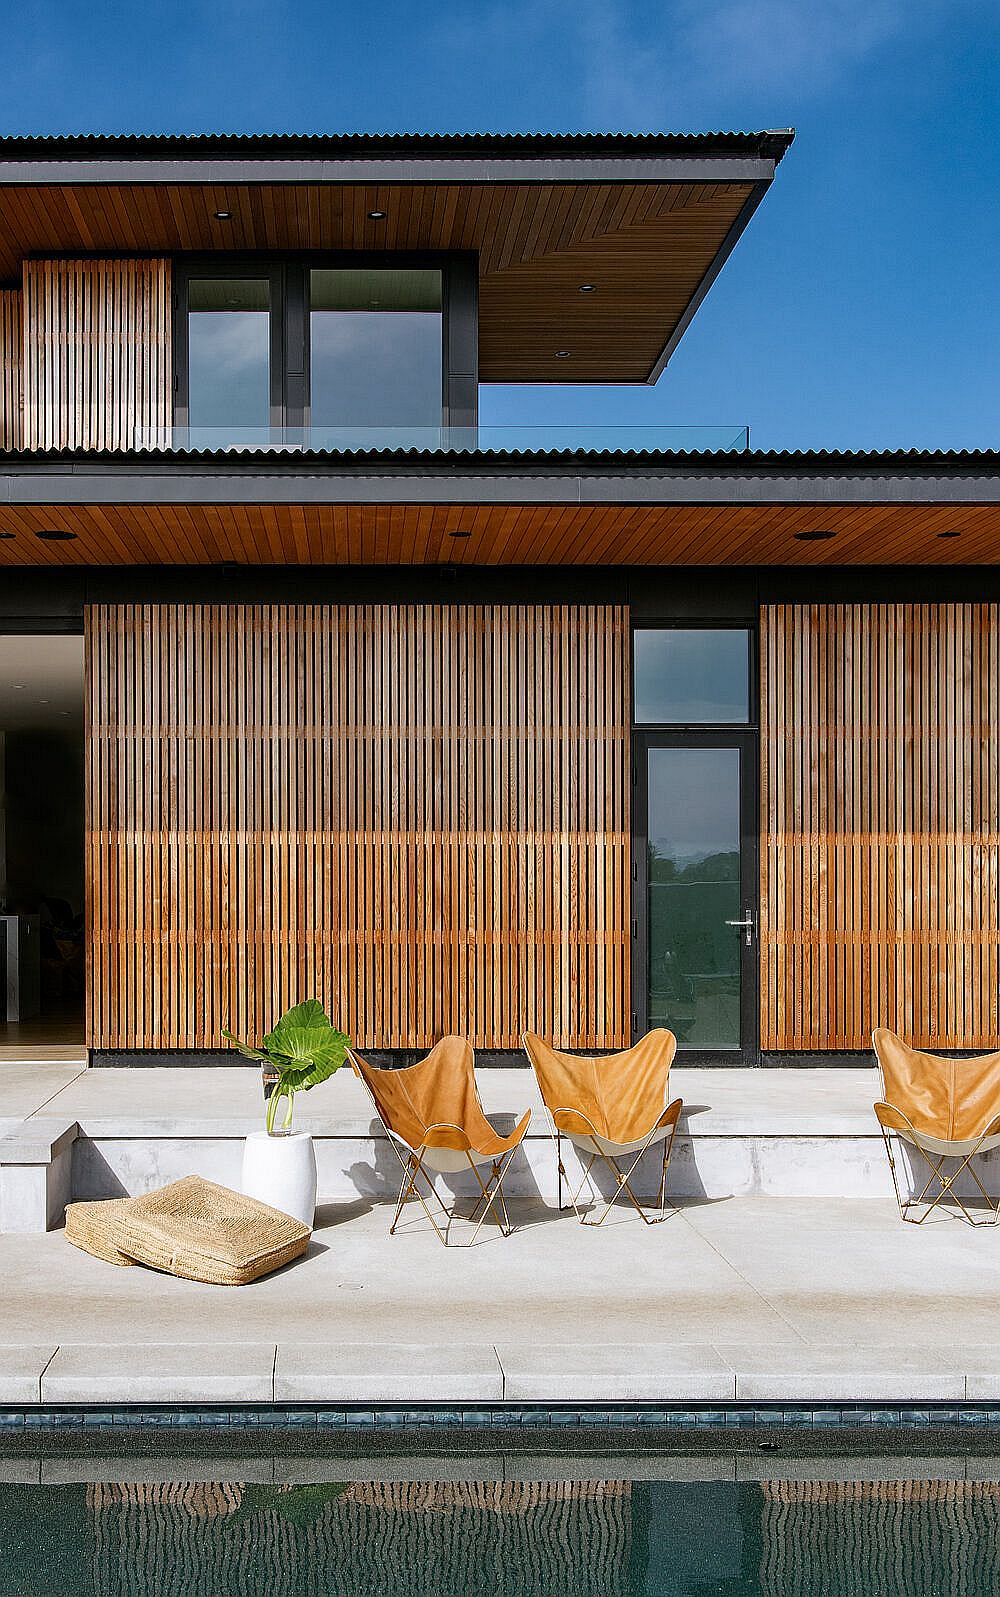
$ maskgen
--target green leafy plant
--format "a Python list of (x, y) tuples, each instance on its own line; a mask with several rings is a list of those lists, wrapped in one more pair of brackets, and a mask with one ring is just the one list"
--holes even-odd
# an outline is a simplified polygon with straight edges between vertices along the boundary
[(275, 1079), (266, 1107), (266, 1128), (268, 1135), (273, 1135), (278, 1105), (282, 1097), (286, 1102), (286, 1111), (282, 1127), (283, 1133), (290, 1130), (296, 1093), (314, 1087), (334, 1074), (345, 1061), (350, 1039), (335, 1028), (318, 1000), (311, 999), (295, 1006), (286, 1012), (257, 1048), (240, 1040), (227, 1030), (222, 1033), (242, 1054), (270, 1066)]
[(328, 1503), (342, 1496), (349, 1488), (349, 1483), (311, 1484), (299, 1486), (268, 1486), (249, 1483), (243, 1486), (240, 1505), (229, 1518), (228, 1525), (237, 1525), (259, 1513), (275, 1513), (297, 1529), (305, 1529), (322, 1515)]

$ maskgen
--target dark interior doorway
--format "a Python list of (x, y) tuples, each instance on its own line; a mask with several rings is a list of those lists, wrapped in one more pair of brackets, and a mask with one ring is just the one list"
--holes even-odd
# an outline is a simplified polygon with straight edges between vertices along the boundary
[(83, 639), (77, 635), (0, 635), (0, 1048), (6, 1045), (61, 1046), (84, 1042), (85, 906), (84, 688)]

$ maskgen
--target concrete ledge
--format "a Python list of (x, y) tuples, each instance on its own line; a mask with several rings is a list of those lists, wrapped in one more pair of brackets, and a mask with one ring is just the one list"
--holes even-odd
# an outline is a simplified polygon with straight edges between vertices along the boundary
[(8, 1233), (28, 1233), (43, 1232), (62, 1223), (66, 1206), (72, 1195), (72, 1151), (79, 1129), (76, 1120), (66, 1121), (51, 1117), (31, 1117), (18, 1130), (0, 1140), (0, 1231)]
[(506, 1401), (595, 1402), (612, 1400), (641, 1402), (733, 1400), (737, 1394), (733, 1367), (712, 1347), (675, 1344), (626, 1346), (587, 1343), (570, 1345), (502, 1344), (496, 1350), (504, 1375), (504, 1394)]
[(907, 1347), (790, 1344), (753, 1349), (720, 1347), (720, 1352), (734, 1368), (737, 1401), (864, 1401), (963, 1400), (966, 1395), (966, 1372), (946, 1351)]
[(414, 1410), (430, 1403), (453, 1407), (469, 1404), (603, 1405), (808, 1404), (914, 1404), (989, 1401), (1000, 1393), (1000, 1348), (924, 1349), (790, 1343), (767, 1348), (682, 1344), (593, 1345), (589, 1344), (286, 1344), (278, 1343), (73, 1344), (0, 1349), (0, 1404), (105, 1407), (124, 1405), (396, 1405)]
[(41, 1378), (41, 1401), (46, 1404), (250, 1403), (273, 1402), (273, 1380), (276, 1349), (275, 1344), (175, 1344), (150, 1345), (118, 1344), (60, 1346)]
[[(259, 1078), (254, 1069), (145, 1068), (133, 1070), (83, 1070), (61, 1085), (0, 1141), (0, 1231), (37, 1231), (59, 1223), (66, 1201), (135, 1195), (193, 1173), (238, 1187), (244, 1136), (261, 1125), (264, 1110)], [(677, 1199), (747, 1197), (893, 1197), (882, 1138), (872, 1107), (878, 1093), (875, 1068), (830, 1069), (677, 1069), (671, 1084), (685, 1101), (668, 1177), (668, 1195)], [(346, 1069), (298, 1101), (295, 1124), (315, 1137), (321, 1204), (395, 1199), (400, 1181), (399, 1165), (357, 1078)], [(530, 1071), (487, 1068), (478, 1073), (485, 1107), (500, 1130), (510, 1129), (526, 1108), (533, 1110), (528, 1135), (510, 1167), (507, 1195), (557, 1204), (556, 1168), (550, 1126)], [(641, 1162), (632, 1184), (648, 1197), (659, 1188), (659, 1155), (655, 1152)], [(1000, 1149), (977, 1162), (988, 1191), (1000, 1193)], [(475, 1181), (469, 1174), (441, 1184), (458, 1196), (477, 1196)], [(959, 1183), (960, 1194), (976, 1196), (976, 1188), (968, 1171)], [(572, 1150), (563, 1144), (570, 1180), (579, 1166)], [(915, 1168), (909, 1186), (918, 1191), (924, 1179)]]
[(278, 1346), (274, 1383), (274, 1401), (296, 1401), (340, 1403), (429, 1402), (453, 1403), (502, 1401), (504, 1394), (503, 1372), (496, 1350), (490, 1345), (403, 1345), (347, 1344), (335, 1341), (318, 1346)]
[(41, 1378), (56, 1352), (55, 1346), (35, 1345), (0, 1345), (0, 1404), (38, 1404), (41, 1399)]

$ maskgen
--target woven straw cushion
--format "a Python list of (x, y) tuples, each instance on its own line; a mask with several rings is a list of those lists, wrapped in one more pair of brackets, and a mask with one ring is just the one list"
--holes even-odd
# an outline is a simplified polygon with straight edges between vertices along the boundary
[(122, 1217), (135, 1200), (127, 1198), (70, 1203), (66, 1209), (65, 1235), (67, 1240), (75, 1246), (107, 1262), (120, 1266), (127, 1266), (135, 1262), (121, 1251), (122, 1233)]
[(221, 1285), (244, 1285), (274, 1270), (302, 1254), (310, 1241), (311, 1230), (299, 1221), (263, 1203), (193, 1175), (130, 1202), (122, 1218), (122, 1249), (134, 1261), (181, 1277)]

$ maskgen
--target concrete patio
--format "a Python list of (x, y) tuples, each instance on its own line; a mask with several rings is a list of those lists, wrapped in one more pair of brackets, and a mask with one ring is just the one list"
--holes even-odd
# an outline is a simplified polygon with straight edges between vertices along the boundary
[[(69, 1247), (60, 1228), (66, 1199), (136, 1193), (193, 1171), (237, 1187), (243, 1138), (263, 1118), (256, 1070), (91, 1070), (78, 1058), (1, 1062), (0, 1234), (0, 1404), (497, 1402), (1000, 1401), (1000, 1228), (971, 1229), (943, 1212), (918, 1229), (899, 1222), (872, 1104), (877, 1089), (874, 1070), (674, 1071), (671, 1083), (686, 1105), (667, 1187), (679, 1206), (662, 1225), (647, 1228), (627, 1205), (615, 1210), (601, 1229), (585, 1229), (555, 1208), (555, 1161), (530, 1072), (484, 1069), (479, 1080), (486, 1108), (503, 1125), (529, 1105), (536, 1111), (524, 1155), (512, 1172), (513, 1237), (485, 1225), (474, 1246), (443, 1249), (415, 1204), (395, 1238), (387, 1234), (400, 1172), (357, 1081), (347, 1070), (300, 1100), (295, 1122), (317, 1139), (321, 1204), (309, 1253), (276, 1275), (244, 1289), (201, 1286), (137, 1268), (116, 1270)], [(453, 1240), (468, 1241), (473, 1228), (458, 1220)]]
[[(516, 1203), (518, 1230), (510, 1240), (485, 1227), (474, 1247), (444, 1250), (418, 1213), (394, 1239), (386, 1235), (391, 1209), (362, 1200), (323, 1207), (309, 1254), (274, 1276), (244, 1289), (201, 1286), (137, 1268), (117, 1269), (73, 1250), (60, 1233), (0, 1238), (0, 1403), (91, 1404), (177, 1402), (250, 1403), (671, 1402), (875, 1400), (932, 1401), (1000, 1400), (1000, 1231), (970, 1229), (945, 1216), (919, 1229), (903, 1226), (885, 1199), (808, 1200), (757, 1197), (687, 1203), (661, 1226), (647, 1228), (624, 1207), (600, 1230), (586, 1230), (537, 1203)], [(456, 1241), (472, 1233), (458, 1223)]]

